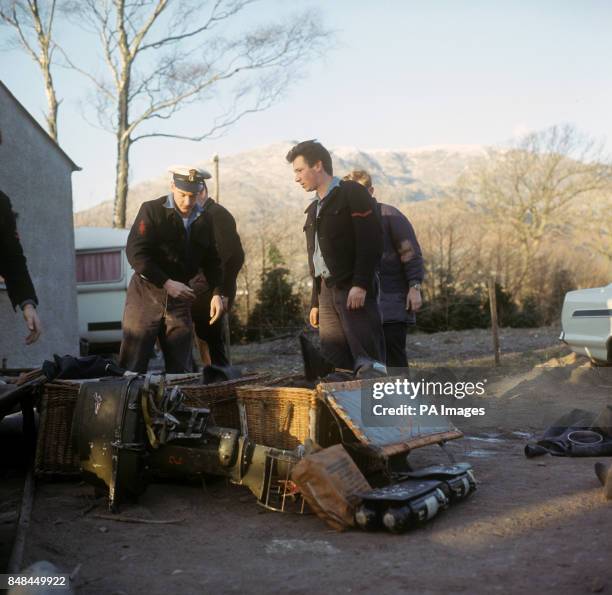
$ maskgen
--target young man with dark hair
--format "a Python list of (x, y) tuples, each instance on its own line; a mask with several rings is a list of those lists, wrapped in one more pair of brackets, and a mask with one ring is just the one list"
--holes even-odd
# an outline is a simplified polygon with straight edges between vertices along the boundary
[[(411, 223), (397, 208), (383, 203), (377, 202), (383, 228), (384, 247), (380, 268), (381, 296), (380, 303), (382, 312), (386, 351), (386, 364), (390, 367), (407, 367), (406, 341), (407, 325), (415, 323), (415, 314), (422, 305), (420, 290), (424, 275), (424, 265), (421, 250)], [(371, 177), (365, 170), (354, 170), (343, 179), (355, 181), (363, 185), (373, 198), (374, 194)]]
[(316, 192), (316, 197), (306, 210), (305, 230), (310, 273), (314, 277), (309, 322), (319, 330), (323, 354), (337, 367), (351, 369), (358, 373), (361, 368), (384, 368), (384, 343), (381, 320), (377, 302), (378, 285), (376, 274), (382, 252), (382, 232), (374, 200), (360, 184), (350, 181), (341, 181), (333, 175), (332, 159), (326, 148), (314, 140), (300, 142), (287, 153), (286, 160), (293, 165), (295, 180), (307, 192)]

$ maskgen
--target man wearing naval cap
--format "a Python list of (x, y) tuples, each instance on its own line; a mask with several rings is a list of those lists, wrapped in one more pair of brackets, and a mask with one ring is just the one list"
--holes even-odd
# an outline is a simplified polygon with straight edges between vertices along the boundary
[(172, 177), (169, 195), (143, 203), (129, 233), (126, 249), (128, 260), (135, 272), (128, 288), (123, 320), (123, 339), (120, 352), (120, 365), (130, 371), (145, 373), (157, 338), (163, 353), (167, 373), (181, 373), (191, 371), (192, 324), (191, 306), (196, 296), (188, 282), (200, 271), (204, 274), (213, 294), (210, 304), (211, 325), (223, 314), (222, 283), (222, 271), (211, 224), (203, 214), (197, 199), (204, 189), (205, 180), (211, 177), (208, 172), (192, 166), (171, 166)]

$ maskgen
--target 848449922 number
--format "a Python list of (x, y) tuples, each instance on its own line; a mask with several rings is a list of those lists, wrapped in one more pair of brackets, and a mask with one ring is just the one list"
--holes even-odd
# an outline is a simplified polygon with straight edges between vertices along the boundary
[(51, 575), (47, 576), (41, 575), (36, 576), (21, 574), (0, 574), (0, 588), (7, 589), (11, 587), (24, 586), (36, 586), (59, 589), (69, 589), (69, 574), (63, 574)]

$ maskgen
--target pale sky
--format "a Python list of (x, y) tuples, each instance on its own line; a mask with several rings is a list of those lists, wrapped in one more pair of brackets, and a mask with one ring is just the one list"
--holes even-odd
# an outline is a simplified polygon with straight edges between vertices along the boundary
[[(305, 78), (291, 88), (282, 102), (268, 111), (249, 116), (220, 139), (199, 143), (162, 139), (140, 142), (133, 146), (130, 181), (135, 182), (162, 174), (170, 163), (207, 160), (215, 153), (226, 155), (285, 140), (317, 138), (328, 146), (399, 149), (432, 145), (500, 145), (519, 134), (566, 122), (612, 146), (612, 3), (607, 0), (378, 0), (336, 0), (293, 4), (289, 7), (320, 12), (322, 23), (336, 31), (336, 47), (320, 61), (295, 67)], [(58, 68), (55, 72), (58, 95), (63, 98), (59, 121), (60, 145), (83, 170), (73, 176), (75, 210), (84, 209), (112, 197), (114, 184), (114, 138), (83, 120), (78, 102), (87, 101), (87, 82), (75, 74)], [(0, 79), (42, 124), (46, 101), (39, 71), (30, 58), (15, 50), (0, 52)], [(96, 69), (95, 41), (85, 33), (67, 27), (58, 29), (59, 40), (78, 49), (84, 63)], [(187, 133), (186, 126), (206, 113), (207, 105), (194, 105), (176, 120), (176, 132)], [(289, 13), (288, 3), (269, 0), (270, 9), (257, 15)], [(0, 27), (0, 39), (9, 32)], [(251, 18), (247, 13), (243, 18), (245, 25)]]

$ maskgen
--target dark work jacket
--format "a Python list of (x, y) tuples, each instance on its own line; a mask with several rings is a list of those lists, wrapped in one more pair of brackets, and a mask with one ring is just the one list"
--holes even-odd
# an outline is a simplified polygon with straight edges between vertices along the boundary
[[(223, 295), (228, 297), (231, 306), (235, 299), (238, 274), (244, 262), (244, 253), (236, 227), (235, 219), (227, 209), (215, 202), (211, 197), (204, 203), (202, 216), (207, 218), (212, 225), (215, 243), (221, 262), (223, 273)], [(210, 305), (212, 294), (206, 281), (205, 285), (206, 290), (196, 289), (196, 299), (192, 305), (192, 315), (195, 320), (203, 320), (208, 321), (210, 317)]]
[(342, 181), (324, 200), (317, 217), (317, 200), (313, 201), (305, 211), (307, 216), (304, 228), (306, 239), (310, 272), (313, 277), (312, 307), (318, 306), (318, 292), (320, 285), (320, 279), (314, 279), (314, 267), (313, 260), (315, 233), (317, 233), (321, 252), (331, 276), (325, 280), (327, 285), (342, 288), (357, 286), (373, 292), (375, 276), (383, 250), (382, 231), (375, 201), (363, 186), (354, 181)]
[(222, 280), (221, 263), (215, 245), (211, 222), (202, 214), (192, 223), (188, 237), (181, 218), (175, 209), (166, 208), (167, 195), (157, 199), (143, 203), (129, 233), (126, 250), (129, 263), (135, 271), (160, 288), (169, 279), (187, 284), (201, 269), (215, 295), (221, 294)]
[[(395, 207), (382, 203), (378, 203), (379, 212), (383, 228), (384, 248), (380, 266), (380, 276), (381, 290), (380, 305), (384, 323), (401, 322), (415, 323), (415, 314), (406, 312), (406, 299), (410, 282), (422, 283), (424, 276), (424, 265), (421, 249), (412, 226), (408, 219)], [(403, 263), (400, 256), (401, 250), (405, 251), (405, 258)]]
[(31, 300), (38, 305), (37, 297), (27, 267), (26, 259), (20, 242), (16, 225), (16, 217), (12, 210), (10, 198), (0, 190), (0, 274), (4, 279), (9, 298), (14, 308), (27, 300)]
[(239, 235), (237, 231), (235, 219), (227, 209), (215, 202), (212, 198), (208, 198), (203, 207), (203, 215), (211, 221), (217, 251), (221, 260), (223, 272), (223, 294), (233, 301), (236, 293), (236, 280), (239, 272), (243, 265), (245, 256)]

